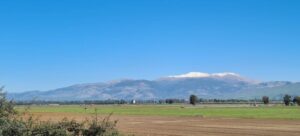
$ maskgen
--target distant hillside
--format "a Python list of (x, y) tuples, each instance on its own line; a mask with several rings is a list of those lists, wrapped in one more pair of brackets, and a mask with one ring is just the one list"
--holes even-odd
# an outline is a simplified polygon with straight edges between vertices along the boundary
[(280, 99), (285, 94), (296, 95), (300, 95), (300, 83), (294, 83), (285, 81), (269, 82), (258, 82), (244, 78), (234, 73), (223, 73), (211, 74), (192, 72), (187, 74), (167, 77), (156, 80), (122, 80), (104, 83), (80, 84), (42, 92), (43, 91), (32, 91), (20, 93), (8, 94), (8, 97), (17, 101), (24, 100), (55, 100), (59, 101), (82, 100), (96, 100), (119, 99), (124, 99), (128, 100), (135, 99), (145, 100), (154, 99), (179, 98), (187, 99), (189, 95), (194, 94), (198, 95), (201, 98), (208, 98), (229, 99), (236, 98), (247, 99), (260, 98), (265, 95), (275, 99)]
[[(267, 83), (263, 83), (248, 89), (242, 90), (237, 93), (236, 93), (234, 97), (239, 98), (260, 98), (265, 95), (270, 97), (272, 99), (278, 99), (276, 100), (282, 99), (285, 94), (288, 94), (292, 96), (299, 96), (300, 94), (300, 83), (282, 82), (265, 82)], [(265, 84), (271, 84), (270, 83), (275, 85), (273, 86), (265, 86)]]

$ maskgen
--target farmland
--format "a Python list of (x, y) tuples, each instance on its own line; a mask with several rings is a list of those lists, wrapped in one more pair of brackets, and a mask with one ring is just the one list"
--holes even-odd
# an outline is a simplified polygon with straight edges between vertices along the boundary
[[(209, 135), (218, 136), (229, 135), (227, 136), (250, 135), (264, 136), (269, 135), (298, 135), (300, 132), (300, 107), (295, 106), (291, 107), (277, 106), (267, 106), (251, 107), (248, 105), (201, 105), (197, 106), (183, 105), (92, 105), (88, 106), (70, 105), (63, 105), (59, 106), (30, 106), (29, 111), (31, 114), (38, 116), (43, 120), (47, 120), (58, 121), (65, 117), (71, 118), (77, 120), (83, 120), (91, 116), (96, 113), (101, 117), (107, 116), (108, 114), (113, 113), (112, 119), (118, 120), (118, 127), (124, 134), (147, 135), (176, 135), (180, 136), (191, 135)], [(19, 111), (23, 111), (27, 106), (18, 106), (15, 108)]]
[[(216, 105), (200, 106), (178, 105), (98, 105), (88, 106), (70, 105), (66, 106), (65, 105), (61, 106), (30, 106), (30, 112), (35, 113), (69, 113), (92, 114), (97, 112), (99, 114), (108, 114), (112, 113), (115, 115), (134, 115), (157, 116), (192, 116), (215, 117), (240, 118), (253, 118), (276, 119), (300, 119), (300, 107), (292, 107), (276, 106), (268, 107), (264, 106), (258, 107), (251, 107), (244, 105), (222, 105), (220, 106)], [(24, 106), (20, 106), (16, 108), (20, 111), (26, 108)]]

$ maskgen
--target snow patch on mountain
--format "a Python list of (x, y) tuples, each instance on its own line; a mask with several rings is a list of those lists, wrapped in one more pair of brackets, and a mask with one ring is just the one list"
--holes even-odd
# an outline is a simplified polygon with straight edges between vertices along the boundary
[(212, 74), (200, 72), (189, 72), (189, 73), (178, 75), (167, 76), (170, 78), (201, 78), (216, 77), (220, 77), (233, 76), (240, 77), (240, 75), (235, 73), (230, 72), (218, 73), (212, 73)]

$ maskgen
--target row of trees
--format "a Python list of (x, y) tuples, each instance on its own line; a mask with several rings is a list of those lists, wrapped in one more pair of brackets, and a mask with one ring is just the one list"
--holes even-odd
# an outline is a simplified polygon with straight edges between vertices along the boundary
[[(285, 96), (284, 94), (283, 101), (286, 106), (288, 106), (292, 104), (290, 103), (296, 104), (300, 106), (300, 96), (295, 96), (292, 100), (292, 96), (291, 96), (287, 94)], [(195, 95), (190, 95), (189, 99), (189, 103), (193, 105), (196, 105), (196, 103), (200, 102), (201, 99), (197, 99), (199, 98)], [(265, 104), (269, 104), (270, 102), (269, 97), (267, 96), (263, 96), (262, 98), (262, 102)], [(218, 100), (214, 99), (215, 103), (217, 101), (221, 101), (223, 100)]]
[[(189, 103), (193, 105), (197, 104), (198, 103), (208, 103), (229, 104), (233, 104), (237, 103), (241, 104), (252, 103), (261, 102), (265, 104), (269, 104), (270, 100), (268, 96), (263, 96), (261, 100), (253, 99), (248, 100), (240, 99), (207, 99), (199, 98), (195, 95), (190, 95), (189, 100), (172, 98), (173, 99), (147, 100), (122, 100), (124, 99), (118, 100), (95, 100), (75, 101), (43, 101), (39, 100), (31, 101), (19, 101), (15, 103), (18, 105), (27, 105), (36, 104), (40, 105), (57, 104), (65, 105), (84, 104), (90, 105), (91, 104), (165, 104), (184, 103)], [(285, 105), (289, 105), (292, 103), (296, 104), (300, 104), (300, 96), (294, 97), (293, 98), (289, 95), (285, 95), (283, 98), (283, 103), (284, 101)], [(277, 101), (272, 101), (279, 103), (278, 99)]]
[[(14, 103), (17, 105), (34, 105), (32, 104), (39, 105), (48, 105), (55, 104), (64, 105), (89, 104), (87, 105), (94, 104), (137, 104), (165, 104), (184, 103), (189, 103), (189, 100), (183, 99), (172, 98), (168, 99), (152, 100), (109, 100), (94, 100), (76, 101), (47, 101), (43, 100), (25, 101), (18, 101)], [(199, 98), (201, 99), (197, 99), (197, 103), (246, 103), (251, 102), (256, 100), (251, 100), (233, 99), (203, 99)], [(134, 103), (132, 102), (135, 101)]]
[[(292, 96), (291, 96), (287, 94), (285, 96), (284, 94), (283, 101), (286, 106), (292, 105), (291, 104), (291, 103), (295, 104), (300, 105), (300, 96), (295, 96), (292, 100)], [(263, 96), (262, 99), (263, 103), (265, 104), (269, 104), (269, 97), (267, 96)]]

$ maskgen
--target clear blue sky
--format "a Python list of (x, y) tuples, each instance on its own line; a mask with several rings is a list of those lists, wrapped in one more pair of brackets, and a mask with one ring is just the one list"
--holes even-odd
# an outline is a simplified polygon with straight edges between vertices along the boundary
[(300, 1), (296, 0), (222, 0), (218, 1), (208, 0), (189, 0), (126, 0), (115, 1), (111, 0), (79, 1), (75, 0), (23, 1), (0, 1), (0, 84), (6, 86), (6, 91), (13, 92), (32, 90), (47, 90), (79, 83), (100, 82), (109, 80), (126, 78), (141, 79), (154, 79), (165, 76), (195, 71), (212, 73), (217, 72), (234, 72), (253, 79), (262, 80), (281, 80), (300, 81)]

